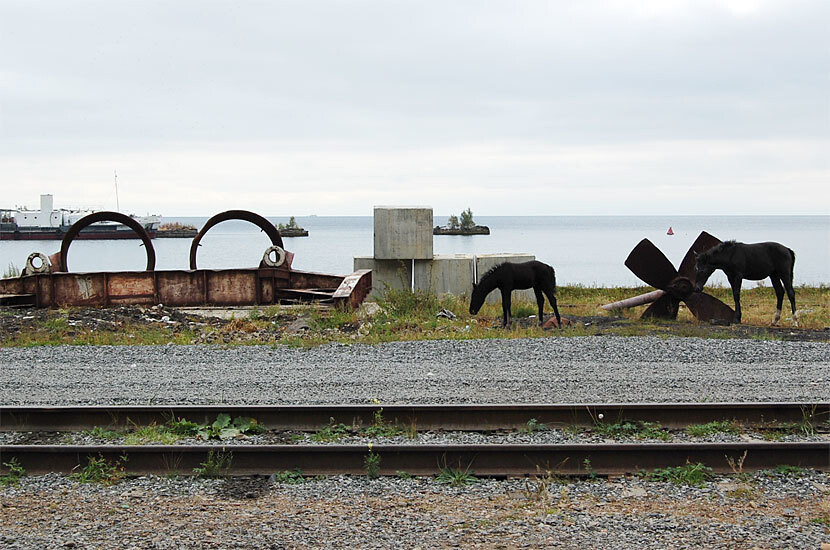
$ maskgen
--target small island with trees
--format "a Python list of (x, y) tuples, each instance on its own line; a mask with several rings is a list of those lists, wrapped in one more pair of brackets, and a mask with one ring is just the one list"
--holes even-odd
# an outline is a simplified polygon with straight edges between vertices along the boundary
[(196, 236), (198, 232), (195, 226), (188, 224), (184, 224), (177, 222), (168, 222), (160, 225), (155, 235), (158, 238), (192, 238)]
[(277, 227), (282, 237), (302, 237), (310, 235), (308, 231), (297, 224), (294, 216), (291, 216), (289, 220), (288, 224), (279, 223)]
[(433, 230), (433, 235), (490, 235), (489, 227), (485, 226), (476, 225), (473, 219), (473, 215), (470, 208), (468, 208), (461, 213), (460, 219), (454, 215), (451, 215), (446, 226), (435, 226)]

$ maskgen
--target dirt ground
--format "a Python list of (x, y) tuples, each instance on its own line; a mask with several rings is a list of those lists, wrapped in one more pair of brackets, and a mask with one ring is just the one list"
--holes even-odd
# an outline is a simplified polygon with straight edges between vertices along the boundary
[[(0, 308), (0, 341), (13, 342), (20, 335), (30, 331), (58, 331), (71, 338), (74, 334), (112, 332), (122, 332), (126, 328), (146, 327), (160, 331), (172, 338), (185, 333), (193, 335), (189, 343), (274, 343), (288, 335), (300, 335), (312, 329), (313, 322), (307, 309), (287, 309), (274, 316), (262, 317), (246, 308), (216, 308), (206, 309), (176, 308), (159, 305), (154, 307), (122, 306), (103, 308), (73, 308), (66, 310)], [(744, 325), (727, 326), (695, 324), (693, 335), (689, 331), (689, 324), (681, 322), (655, 324), (653, 333), (665, 336), (688, 336), (754, 338), (796, 341), (830, 341), (830, 326), (820, 330), (780, 326), (776, 327)], [(579, 328), (591, 330), (593, 334), (614, 334), (631, 327), (637, 321), (614, 316), (570, 316), (563, 331)], [(344, 335), (356, 333), (363, 320), (342, 325), (338, 330)], [(517, 327), (528, 328), (535, 326), (536, 318), (514, 318)], [(499, 327), (499, 320), (492, 320), (491, 326)]]

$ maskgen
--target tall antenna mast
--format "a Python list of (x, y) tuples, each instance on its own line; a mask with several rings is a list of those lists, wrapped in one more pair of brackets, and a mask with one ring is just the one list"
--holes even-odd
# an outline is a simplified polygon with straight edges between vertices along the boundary
[(117, 171), (114, 170), (115, 191), (116, 196), (117, 210), (119, 213), (120, 211), (120, 206), (118, 194), (117, 179)]

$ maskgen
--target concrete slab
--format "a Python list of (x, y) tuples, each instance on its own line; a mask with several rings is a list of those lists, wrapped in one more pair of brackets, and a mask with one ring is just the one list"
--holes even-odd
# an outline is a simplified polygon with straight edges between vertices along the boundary
[(355, 270), (362, 269), (372, 269), (372, 290), (368, 297), (376, 299), (384, 294), (387, 288), (396, 289), (411, 289), (412, 265), (411, 260), (379, 260), (369, 256), (359, 256), (354, 258), (353, 266)]
[(374, 206), (374, 246), (373, 257), (378, 260), (431, 260), (433, 256), (433, 212), (431, 207), (411, 206)]
[(455, 254), (453, 255), (435, 255), (432, 260), (419, 260), (415, 262), (415, 283), (416, 289), (430, 291), (439, 296), (447, 294), (456, 295), (470, 295), (472, 288), (474, 254)]

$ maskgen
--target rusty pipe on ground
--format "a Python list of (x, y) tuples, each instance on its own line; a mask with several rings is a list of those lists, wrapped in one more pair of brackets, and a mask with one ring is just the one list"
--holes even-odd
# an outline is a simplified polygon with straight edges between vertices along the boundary
[(634, 307), (654, 302), (667, 293), (662, 290), (655, 290), (655, 291), (619, 301), (599, 306), (601, 309), (606, 310), (622, 309)]

